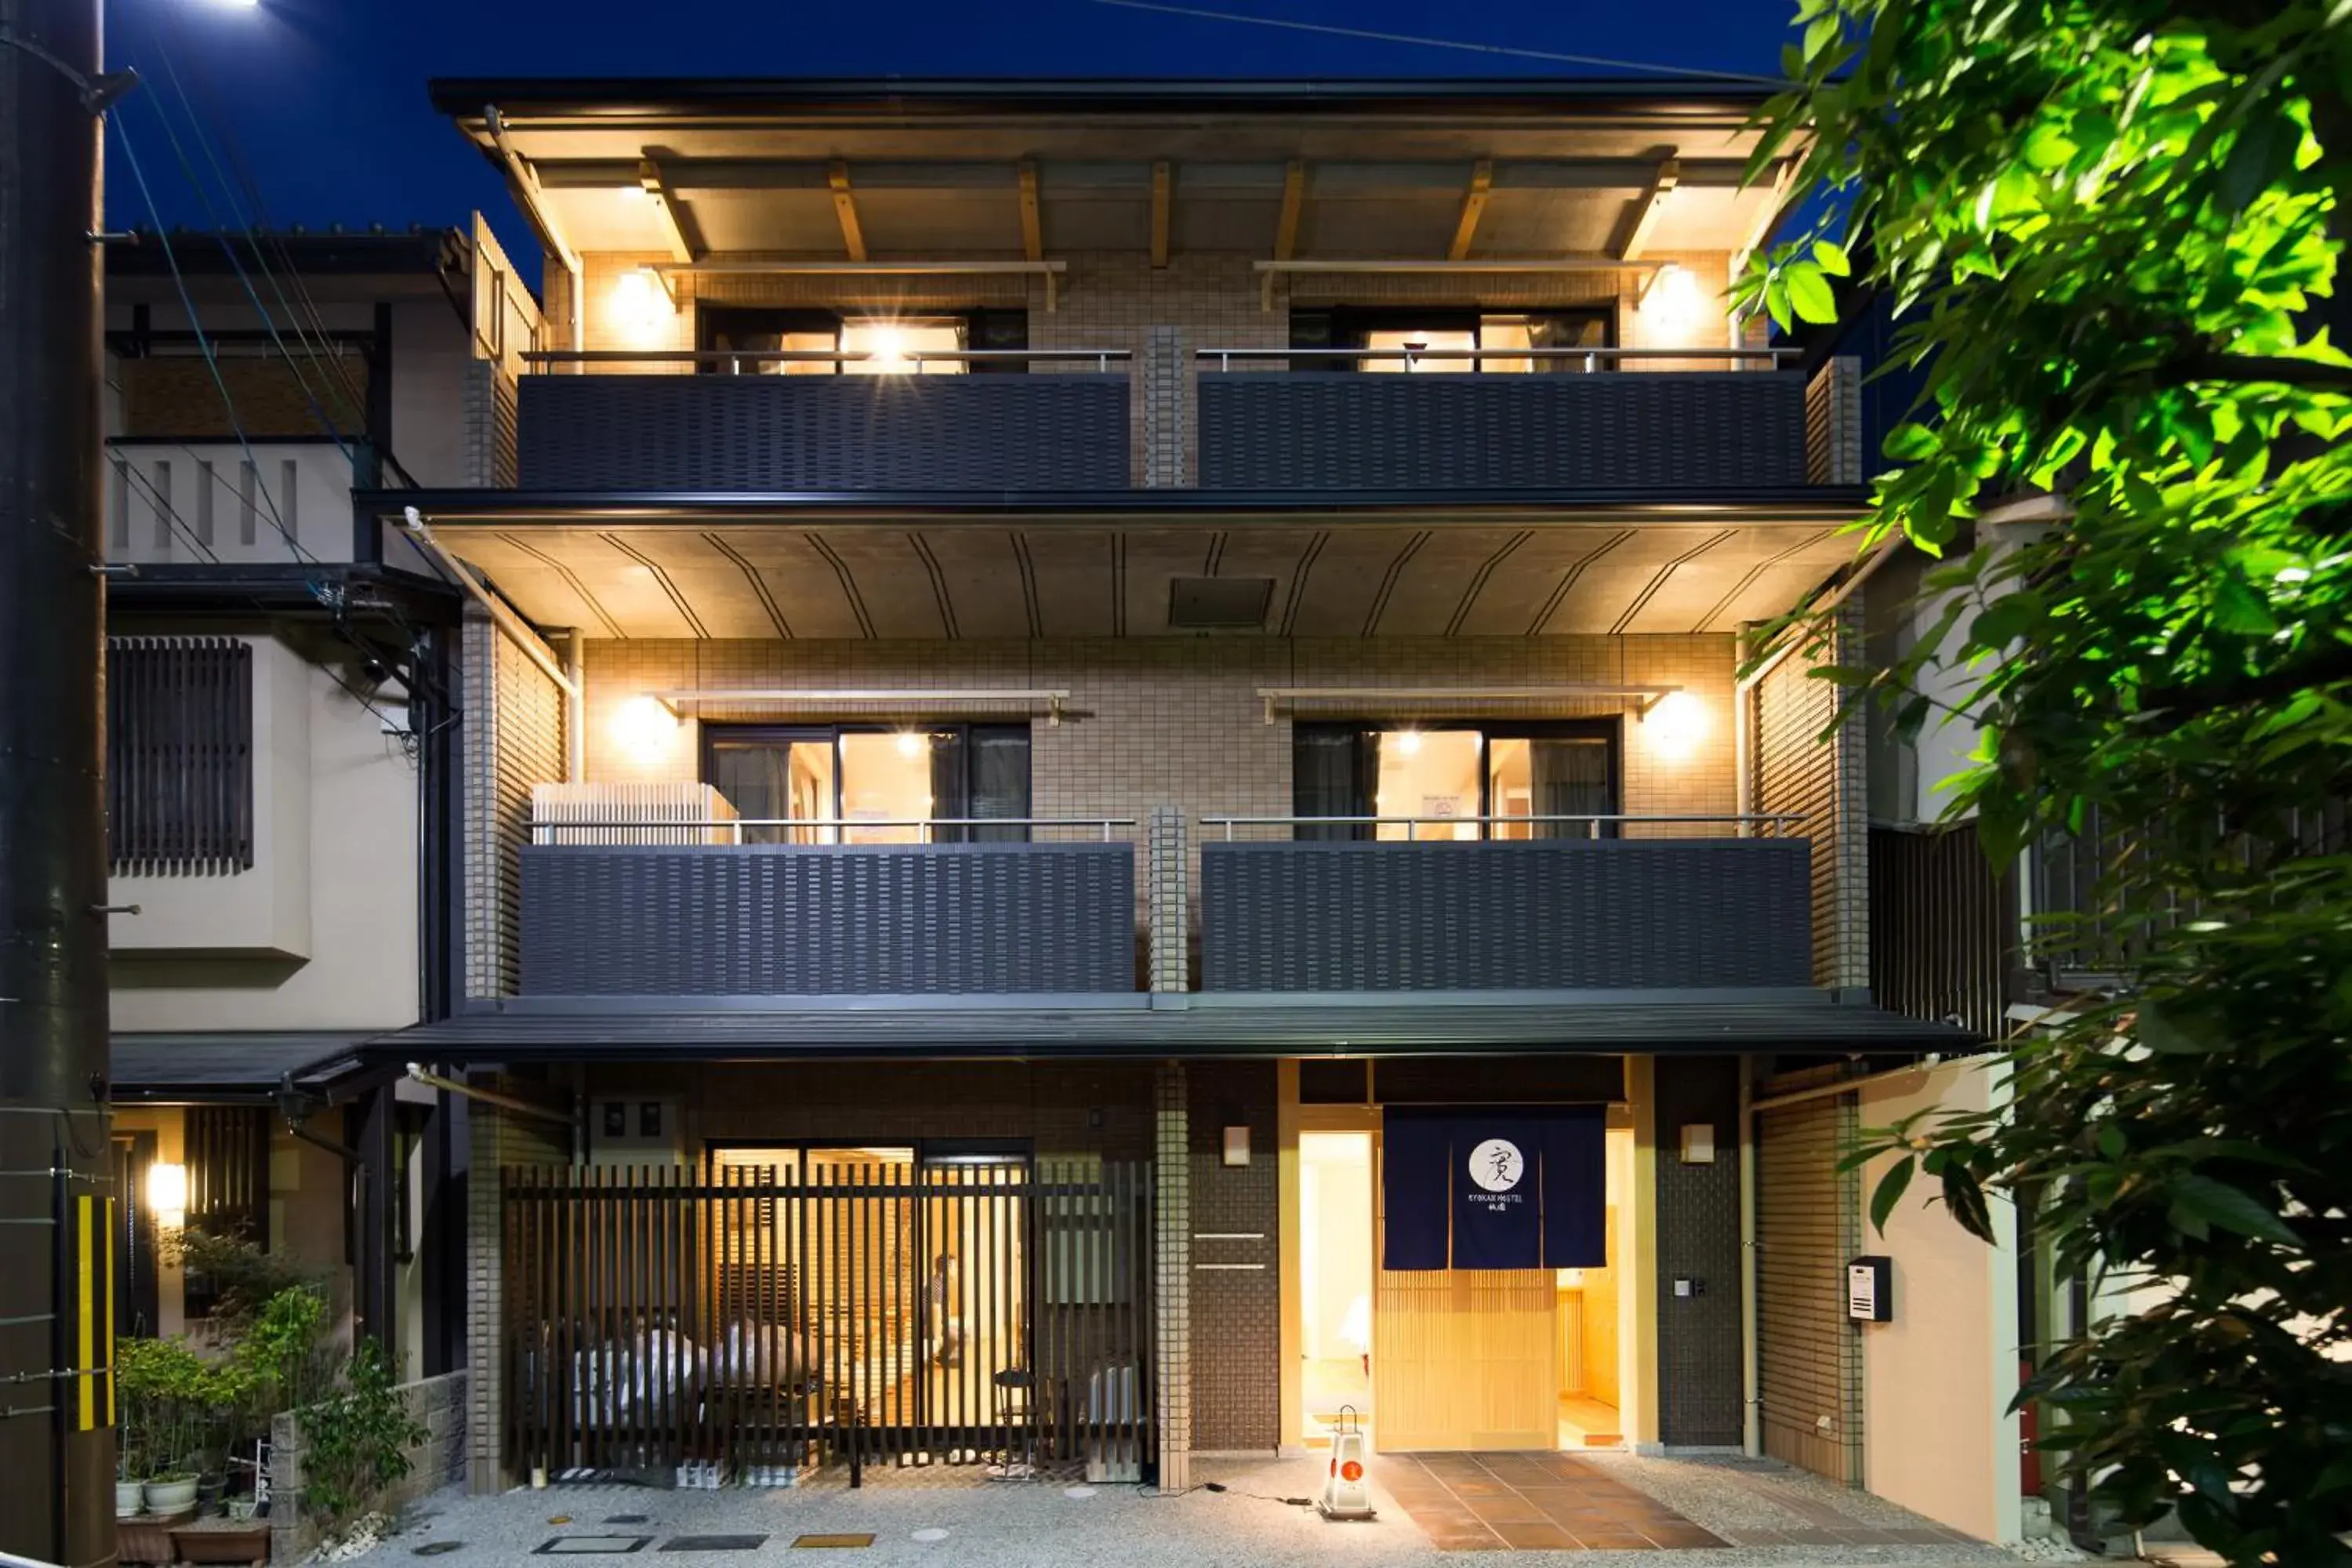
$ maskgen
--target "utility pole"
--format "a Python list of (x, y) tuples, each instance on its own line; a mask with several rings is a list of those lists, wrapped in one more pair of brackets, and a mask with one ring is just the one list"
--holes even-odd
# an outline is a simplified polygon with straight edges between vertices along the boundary
[(109, 1058), (102, 757), (103, 580), (100, 572), (101, 355), (100, 142), (103, 110), (131, 79), (101, 77), (100, 0), (0, 0), (0, 1550), (78, 1568), (113, 1562), (111, 1389), (82, 1368), (110, 1363), (109, 1199), (117, 1203), (105, 1101)]

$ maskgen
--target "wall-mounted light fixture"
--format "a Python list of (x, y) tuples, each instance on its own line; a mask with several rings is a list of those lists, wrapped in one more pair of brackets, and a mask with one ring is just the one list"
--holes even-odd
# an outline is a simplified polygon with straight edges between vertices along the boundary
[(184, 1226), (188, 1199), (188, 1173), (184, 1164), (160, 1161), (149, 1165), (146, 1184), (146, 1195), (149, 1208), (157, 1224), (164, 1229), (179, 1229)]
[(1684, 1124), (1680, 1130), (1680, 1161), (1685, 1164), (1713, 1164), (1716, 1160), (1715, 1127), (1710, 1123)]
[(615, 710), (610, 721), (612, 737), (632, 762), (649, 765), (666, 759), (676, 742), (682, 721), (674, 710), (653, 695), (642, 695), (626, 700)]
[(1229, 1125), (1223, 1128), (1223, 1164), (1228, 1167), (1242, 1167), (1250, 1164), (1251, 1155), (1249, 1128), (1245, 1125)]
[(1638, 712), (1643, 736), (1653, 751), (1668, 761), (1686, 761), (1705, 738), (1710, 726), (1710, 715), (1705, 703), (1685, 690), (1666, 693)]
[(1643, 321), (1646, 337), (1662, 346), (1688, 341), (1706, 311), (1706, 299), (1696, 275), (1690, 268), (1672, 262), (1662, 266), (1640, 292), (1637, 306)]
[(614, 282), (610, 303), (616, 324), (632, 338), (667, 340), (679, 310), (674, 286), (665, 274), (652, 268), (637, 268), (623, 272)]

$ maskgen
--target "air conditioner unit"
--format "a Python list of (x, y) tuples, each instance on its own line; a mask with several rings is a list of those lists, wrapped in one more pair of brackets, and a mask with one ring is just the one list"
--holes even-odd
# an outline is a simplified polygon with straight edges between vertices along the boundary
[(590, 784), (543, 784), (533, 786), (531, 805), (531, 840), (534, 844), (620, 846), (728, 844), (738, 842), (737, 831), (729, 826), (738, 818), (736, 808), (714, 787), (701, 783)]

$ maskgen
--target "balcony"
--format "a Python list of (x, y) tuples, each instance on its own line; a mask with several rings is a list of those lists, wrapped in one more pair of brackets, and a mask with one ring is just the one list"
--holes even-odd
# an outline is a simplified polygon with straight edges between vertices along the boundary
[[(1017, 820), (829, 824), (715, 821), (692, 826), (617, 822), (539, 826), (520, 854), (520, 994), (526, 996), (898, 996), (1132, 993), (1137, 989), (1136, 853), (1124, 821)], [(1029, 833), (1033, 842), (838, 842), (843, 837), (891, 835), (923, 840), (982, 833)], [(582, 843), (580, 837), (703, 839), (686, 843)], [(745, 843), (769, 831), (821, 842)]]
[(355, 552), (351, 492), (383, 481), (374, 450), (362, 441), (346, 445), (324, 438), (257, 440), (119, 437), (109, 441), (102, 497), (110, 562), (142, 564), (283, 564), (351, 562)]
[[(1122, 351), (963, 351), (926, 355), (908, 365), (916, 373), (935, 360), (972, 369), (1036, 367), (1039, 374), (690, 374), (632, 373), (526, 375), (517, 382), (519, 487), (530, 491), (819, 492), (1126, 489), (1130, 483), (1129, 391)], [(539, 354), (539, 363), (661, 363), (728, 372), (767, 362), (853, 362), (871, 357), (858, 353), (803, 352)]]
[[(1182, 984), (1184, 846), (1169, 812), (1146, 835), (1121, 819), (873, 823), (736, 822), (715, 817), (540, 822), (520, 857), (521, 997), (916, 998), (948, 995), (1135, 997), (1142, 958), (1161, 987)], [(1293, 832), (1349, 832), (1339, 819), (1205, 818), (1197, 884), (1202, 991), (1228, 993), (1801, 988), (1811, 985), (1810, 844), (1785, 835), (1790, 817), (1494, 818), (1495, 830), (1577, 837), (1433, 841), (1434, 820), (1347, 819), (1382, 838), (1302, 842)], [(1027, 842), (940, 842), (983, 833), (1028, 834)], [(1139, 923), (1139, 886), (1150, 888), (1150, 910), (1164, 929)], [(1476, 832), (1484, 819), (1446, 819), (1443, 832)]]
[[(1776, 351), (1705, 352), (1614, 350), (1409, 352), (1206, 350), (1198, 381), (1199, 483), (1209, 489), (1523, 489), (1675, 491), (1805, 485), (1808, 481), (1807, 384), (1802, 375), (1771, 369), (1641, 369), (1643, 361), (1683, 366), (1709, 361), (1775, 363)], [(1394, 360), (1405, 370), (1491, 358), (1563, 360), (1603, 374), (1317, 374), (1320, 360), (1347, 361), (1339, 370)], [(1285, 364), (1287, 373), (1251, 368), (1254, 362)]]
[(1793, 987), (1811, 985), (1810, 844), (1793, 837), (1727, 837), (1745, 828), (1777, 834), (1791, 818), (1475, 818), (1495, 830), (1576, 834), (1572, 837), (1433, 842), (1406, 834), (1480, 830), (1467, 819), (1328, 819), (1318, 831), (1381, 831), (1382, 837), (1317, 842), (1232, 840), (1235, 828), (1288, 830), (1290, 819), (1209, 818), (1207, 827), (1229, 836), (1202, 847), (1202, 985), (1208, 992), (1319, 992)]

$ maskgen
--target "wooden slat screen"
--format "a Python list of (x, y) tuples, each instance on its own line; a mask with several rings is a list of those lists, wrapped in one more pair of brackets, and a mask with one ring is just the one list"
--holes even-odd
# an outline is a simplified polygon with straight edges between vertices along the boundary
[(1762, 1431), (1766, 1455), (1841, 1482), (1861, 1484), (1861, 1341), (1844, 1311), (1843, 1264), (1861, 1250), (1857, 1174), (1834, 1169), (1853, 1134), (1856, 1115), (1852, 1096), (1830, 1096), (1760, 1113), (1757, 1166), (1758, 1325)]
[(252, 649), (236, 637), (109, 637), (107, 655), (107, 781), (110, 873), (117, 875), (225, 875), (252, 868), (254, 858)]

